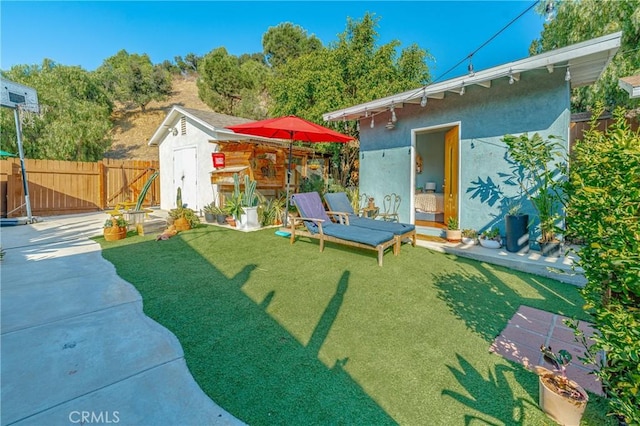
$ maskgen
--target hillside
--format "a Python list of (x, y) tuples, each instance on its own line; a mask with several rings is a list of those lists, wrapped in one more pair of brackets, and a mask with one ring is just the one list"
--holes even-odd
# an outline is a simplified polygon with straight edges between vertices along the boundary
[(180, 77), (174, 77), (172, 95), (164, 102), (152, 102), (147, 105), (146, 111), (142, 113), (140, 109), (130, 110), (118, 110), (113, 113), (114, 125), (111, 135), (113, 140), (111, 149), (105, 154), (105, 158), (120, 159), (135, 159), (158, 160), (158, 148), (147, 146), (148, 141), (162, 122), (173, 105), (179, 105), (190, 108), (207, 110), (211, 109), (199, 99), (195, 77)]

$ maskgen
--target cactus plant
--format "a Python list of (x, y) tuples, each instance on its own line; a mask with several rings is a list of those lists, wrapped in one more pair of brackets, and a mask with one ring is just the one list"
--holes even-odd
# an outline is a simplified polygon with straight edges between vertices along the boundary
[(250, 180), (249, 176), (245, 174), (244, 178), (245, 182), (245, 186), (244, 203), (246, 207), (254, 207), (258, 205), (258, 197), (255, 192), (257, 186), (257, 182)]

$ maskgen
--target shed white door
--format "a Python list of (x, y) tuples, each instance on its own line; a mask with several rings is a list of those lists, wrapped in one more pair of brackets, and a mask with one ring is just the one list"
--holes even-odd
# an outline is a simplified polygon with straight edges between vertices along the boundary
[(197, 154), (196, 147), (177, 148), (174, 152), (173, 159), (174, 192), (173, 195), (175, 197), (177, 193), (177, 188), (181, 187), (183, 204), (186, 203), (187, 207), (197, 211), (201, 207), (197, 205), (197, 188), (198, 184), (197, 179)]

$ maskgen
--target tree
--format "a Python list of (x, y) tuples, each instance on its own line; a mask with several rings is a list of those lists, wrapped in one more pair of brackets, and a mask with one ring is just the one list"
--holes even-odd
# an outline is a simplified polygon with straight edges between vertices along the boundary
[[(36, 117), (22, 127), (25, 157), (36, 159), (50, 159), (80, 161), (96, 161), (101, 159), (111, 143), (109, 132), (111, 128), (110, 115), (112, 111), (112, 106), (106, 93), (95, 75), (75, 66), (62, 66), (46, 58), (41, 65), (24, 65), (16, 66), (1, 74), (10, 80), (36, 88), (43, 113), (41, 117)], [(2, 131), (0, 136), (1, 146), (8, 151), (17, 152), (17, 142), (12, 112), (4, 107), (0, 113), (0, 124)]]
[(264, 35), (262, 40), (263, 50), (265, 58), (270, 65), (275, 68), (279, 67), (285, 64), (289, 61), (297, 58), (305, 54), (321, 49), (322, 45), (321, 41), (313, 35), (307, 37), (307, 32), (301, 27), (288, 22), (284, 22), (274, 27), (270, 27)]
[[(640, 107), (640, 100), (631, 100), (627, 93), (618, 87), (618, 78), (636, 74), (640, 71), (640, 14), (640, 4), (638, 0), (564, 0), (555, 2), (555, 12), (545, 25), (540, 38), (533, 41), (530, 47), (530, 54), (536, 54), (555, 49), (618, 31), (624, 31), (620, 49), (597, 82), (591, 86), (574, 89), (572, 95), (572, 111), (577, 112), (586, 111), (600, 101), (610, 109), (614, 106), (621, 106), (629, 109)], [(541, 8), (538, 13), (543, 13)]]
[[(271, 114), (276, 116), (294, 114), (321, 124), (323, 113), (419, 87), (429, 82), (431, 77), (426, 61), (430, 56), (428, 52), (415, 45), (410, 46), (397, 54), (400, 42), (395, 40), (377, 47), (377, 33), (378, 19), (371, 14), (366, 14), (360, 21), (348, 19), (346, 31), (339, 35), (338, 41), (326, 48), (317, 49), (286, 62), (275, 71), (269, 83), (269, 92), (273, 100)], [(335, 165), (339, 167), (339, 180), (344, 186), (355, 184), (351, 179), (356, 157), (351, 151), (358, 149), (352, 144), (329, 144), (327, 148), (333, 155)], [(339, 131), (358, 137), (358, 131), (354, 122), (344, 122), (333, 125)], [(347, 165), (339, 163), (340, 158), (350, 158), (354, 160)]]
[(147, 104), (154, 100), (158, 101), (166, 99), (171, 92), (171, 74), (161, 65), (153, 65), (148, 55), (129, 54), (126, 50), (121, 50), (115, 55), (106, 59), (96, 71), (98, 77), (103, 83), (112, 100), (120, 102), (126, 107), (130, 105), (141, 108), (144, 113)]
[(223, 46), (213, 50), (203, 57), (198, 66), (199, 78), (197, 82), (199, 97), (210, 107), (216, 111), (227, 114), (235, 115), (241, 111), (251, 118), (265, 117), (266, 105), (261, 99), (265, 96), (265, 80), (269, 71), (265, 65), (257, 60), (252, 56), (244, 56), (242, 61), (237, 57), (229, 54)]

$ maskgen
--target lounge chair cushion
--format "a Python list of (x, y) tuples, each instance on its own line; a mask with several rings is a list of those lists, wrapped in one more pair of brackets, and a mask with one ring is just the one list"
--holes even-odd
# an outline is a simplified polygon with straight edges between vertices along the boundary
[(349, 217), (349, 225), (354, 226), (393, 233), (395, 235), (403, 235), (415, 229), (415, 225), (395, 222), (389, 222), (356, 216), (345, 192), (340, 192), (338, 193), (328, 193), (324, 195), (325, 200), (328, 206), (331, 211), (348, 213)]
[[(394, 238), (393, 233), (365, 228), (359, 227), (353, 227), (341, 224), (332, 223), (324, 209), (321, 199), (317, 192), (312, 192), (291, 195), (294, 203), (299, 211), (302, 218), (306, 218), (321, 219), (325, 221), (322, 224), (323, 233), (330, 236), (367, 245), (375, 246), (388, 241)], [(316, 234), (319, 232), (318, 225), (311, 221), (305, 221), (305, 225), (311, 233)]]

